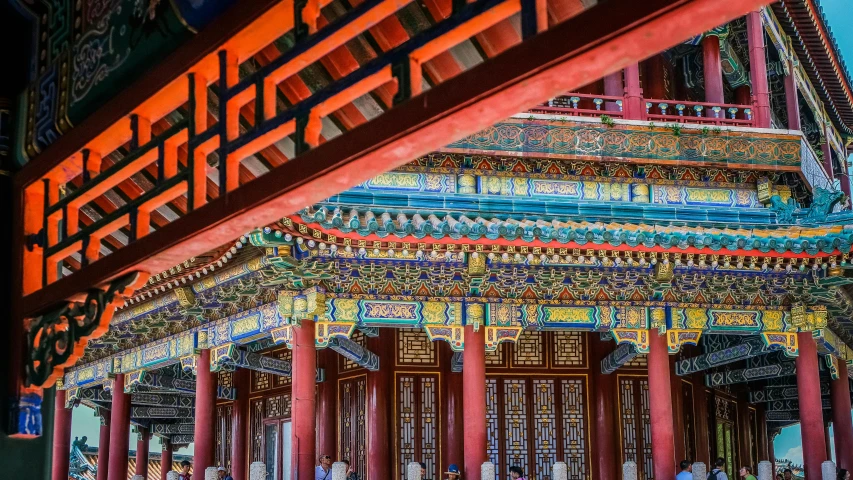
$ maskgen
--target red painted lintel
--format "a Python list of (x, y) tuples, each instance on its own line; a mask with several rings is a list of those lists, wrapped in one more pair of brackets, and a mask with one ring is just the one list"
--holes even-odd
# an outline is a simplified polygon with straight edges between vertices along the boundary
[(720, 2), (716, 0), (610, 0), (605, 7), (594, 7), (544, 32), (398, 106), (387, 113), (320, 146), (240, 188), (171, 223), (161, 229), (73, 274), (25, 297), (18, 312), (24, 316), (37, 315), (52, 305), (76, 294), (84, 286), (100, 284), (132, 270), (163, 272), (180, 262), (231, 241), (255, 227), (263, 226), (467, 135), (472, 134), (529, 107), (586, 84), (768, 3), (768, 0), (745, 0), (738, 2)]

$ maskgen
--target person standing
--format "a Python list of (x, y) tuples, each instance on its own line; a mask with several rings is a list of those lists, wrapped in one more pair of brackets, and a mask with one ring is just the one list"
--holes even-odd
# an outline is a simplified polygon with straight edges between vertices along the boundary
[(181, 472), (179, 475), (179, 480), (191, 480), (191, 475), (189, 472), (192, 465), (189, 461), (185, 460), (181, 462)]
[(680, 463), (680, 467), (681, 471), (676, 475), (676, 480), (692, 480), (693, 476), (692, 475), (692, 464), (687, 460), (682, 460)]
[(315, 469), (315, 480), (324, 480), (331, 479), (331, 456), (323, 454), (319, 457), (317, 466)]
[(755, 476), (752, 473), (751, 467), (745, 466), (741, 467), (741, 468), (739, 472), (740, 476), (744, 478), (744, 480), (757, 480)]
[(707, 480), (729, 480), (725, 471), (725, 458), (720, 457), (715, 460), (715, 468), (707, 475)]
[(224, 467), (220, 466), (217, 470), (218, 477), (216, 477), (220, 480), (234, 480), (232, 476), (228, 475), (226, 470)]

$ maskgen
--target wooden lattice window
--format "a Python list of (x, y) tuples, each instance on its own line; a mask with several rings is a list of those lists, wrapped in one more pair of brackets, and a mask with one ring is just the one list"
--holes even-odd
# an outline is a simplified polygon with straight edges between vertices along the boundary
[(654, 476), (652, 460), (652, 448), (650, 418), (650, 404), (647, 377), (620, 376), (618, 380), (619, 392), (618, 396), (622, 437), (622, 462), (631, 461), (637, 463), (638, 473), (638, 478), (652, 480)]
[(215, 436), (216, 440), (215, 451), (215, 466), (222, 466), (230, 471), (231, 467), (232, 415), (232, 404), (216, 405), (216, 413)]
[(553, 366), (558, 367), (575, 367), (582, 368), (586, 366), (585, 358), (586, 340), (589, 334), (582, 332), (576, 332), (558, 331), (552, 332), (554, 349), (553, 352)]
[(367, 405), (366, 382), (366, 376), (361, 376), (344, 380), (339, 383), (339, 404), (340, 408), (339, 417), (339, 458), (350, 460), (360, 478), (368, 478), (366, 445), (367, 441), (366, 410)]
[(401, 374), (396, 377), (397, 397), (396, 405), (397, 411), (397, 421), (396, 430), (398, 434), (397, 471), (396, 478), (406, 480), (406, 466), (411, 462), (424, 462), (428, 468), (426, 478), (438, 478), (440, 471), (438, 454), (439, 450), (439, 427), (438, 402), (440, 397), (438, 375), (429, 375)]
[(547, 365), (546, 358), (546, 351), (544, 341), (545, 333), (533, 331), (524, 331), (520, 336), (518, 342), (513, 345), (512, 367), (544, 367)]
[(497, 479), (505, 478), (509, 466), (520, 466), (531, 480), (550, 480), (555, 461), (565, 461), (569, 466), (570, 479), (589, 479), (589, 453), (586, 384), (586, 377), (534, 377), (529, 378), (489, 376), (486, 383), (487, 449), (490, 460), (496, 465)]
[(436, 344), (430, 341), (426, 334), (421, 329), (397, 329), (397, 365), (406, 365), (437, 366)]

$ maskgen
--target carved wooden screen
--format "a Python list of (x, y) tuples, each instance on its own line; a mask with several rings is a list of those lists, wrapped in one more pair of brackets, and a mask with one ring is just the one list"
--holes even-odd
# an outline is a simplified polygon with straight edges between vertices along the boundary
[(230, 471), (231, 467), (231, 446), (232, 434), (231, 430), (232, 422), (232, 404), (225, 404), (216, 406), (216, 415), (215, 436), (216, 440), (215, 451), (215, 466), (222, 466)]
[(439, 452), (439, 400), (440, 396), (438, 374), (410, 374), (398, 373), (396, 377), (396, 404), (397, 478), (404, 480), (406, 476), (406, 465), (411, 462), (424, 462), (428, 468), (426, 478), (433, 479), (440, 477)]
[(725, 459), (727, 472), (734, 472), (739, 465), (737, 450), (737, 411), (735, 402), (719, 396), (715, 396), (714, 400), (716, 423), (716, 457), (721, 457)]
[(486, 398), (488, 451), (490, 459), (496, 466), (496, 478), (506, 478), (509, 466), (519, 466), (526, 472), (528, 480), (551, 480), (552, 465), (557, 461), (565, 461), (569, 467), (569, 479), (589, 479), (589, 453), (586, 387), (586, 376), (538, 377), (506, 377), (490, 375), (487, 380)]
[(631, 461), (637, 463), (638, 473), (638, 478), (652, 480), (654, 477), (652, 465), (651, 440), (648, 381), (647, 377), (633, 376), (619, 376), (618, 380), (619, 390), (618, 398), (620, 414), (622, 453), (622, 462)]
[(355, 468), (359, 478), (368, 479), (366, 446), (367, 442), (366, 411), (367, 404), (366, 389), (366, 376), (359, 376), (343, 380), (339, 384), (339, 424), (338, 429), (340, 433), (339, 442), (339, 458), (348, 459)]
[[(276, 449), (280, 450), (280, 446), (268, 445), (269, 439), (268, 431), (272, 425), (289, 420), (291, 416), (292, 396), (288, 393), (273, 395), (250, 400), (250, 457), (252, 462), (264, 462), (268, 467), (272, 467), (277, 458)], [(275, 480), (272, 476), (267, 480)]]

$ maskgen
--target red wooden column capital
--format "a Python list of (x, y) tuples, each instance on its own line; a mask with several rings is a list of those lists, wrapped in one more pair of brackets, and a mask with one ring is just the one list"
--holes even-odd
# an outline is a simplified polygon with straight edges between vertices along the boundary
[(750, 66), (750, 76), (752, 87), (752, 94), (755, 99), (755, 114), (756, 126), (762, 128), (769, 128), (771, 121), (769, 87), (768, 81), (765, 48), (764, 29), (759, 11), (749, 12), (746, 17)]
[(724, 103), (724, 95), (723, 80), (720, 49), (720, 39), (716, 36), (707, 36), (702, 39), (703, 57), (703, 68), (705, 88), (705, 101), (708, 103), (720, 104)]
[(485, 333), (482, 327), (475, 331), (474, 325), (467, 325), (464, 330), (463, 377), (464, 445), (464, 479), (469, 480), (481, 480), (481, 466), (487, 459), (486, 416), (485, 342)]
[[(110, 423), (111, 415), (110, 411), (103, 411), (99, 409), (98, 414), (100, 415), (101, 421), (99, 435), (98, 466), (96, 480), (108, 480), (110, 449), (110, 433), (111, 425)], [(166, 480), (164, 476), (163, 480)]]
[(202, 349), (197, 362), (195, 411), (193, 472), (195, 476), (203, 476), (206, 468), (215, 466), (215, 418), (216, 414), (215, 407), (217, 392), (218, 377), (216, 373), (210, 371), (210, 349)]
[(161, 476), (160, 480), (168, 480), (167, 477), (168, 473), (172, 470), (173, 459), (172, 452), (173, 447), (171, 445), (168, 440), (164, 440), (162, 445), (161, 462)]
[(137, 439), (136, 461), (135, 474), (143, 476), (147, 479), (148, 475), (149, 452), (150, 440), (150, 435), (148, 429), (140, 426)]
[(820, 384), (817, 347), (811, 332), (798, 332), (799, 355), (796, 360), (796, 371), (803, 453), (806, 478), (821, 478), (821, 463), (826, 461), (826, 446), (820, 389)]
[(249, 404), (248, 400), (250, 389), (250, 370), (241, 368), (234, 372), (233, 381), (237, 396), (232, 406), (232, 429), (231, 476), (236, 479), (248, 479), (249, 473), (247, 455), (247, 448)]
[(127, 480), (129, 445), (130, 411), (130, 395), (124, 392), (125, 374), (117, 374), (113, 382), (110, 428), (110, 434), (111, 444), (108, 467), (108, 480)]
[(674, 445), (673, 409), (671, 392), (670, 363), (667, 347), (666, 337), (659, 334), (656, 328), (648, 330), (650, 349), (648, 356), (649, 391), (650, 399), (650, 421), (652, 441), (652, 455), (654, 467), (654, 477), (658, 479), (672, 478), (676, 472)]
[(378, 371), (368, 371), (366, 380), (367, 386), (368, 450), (367, 460), (368, 478), (391, 478), (391, 438), (390, 433), (392, 420), (389, 415), (391, 397), (390, 393), (394, 387), (390, 381), (394, 362), (393, 354), (394, 350), (394, 331), (379, 329), (379, 336), (367, 338), (367, 348), (379, 356), (380, 362)]
[(848, 371), (848, 365), (841, 359), (838, 366), (839, 379), (831, 381), (831, 401), (835, 447), (837, 467), (853, 471), (853, 417), (851, 417), (851, 406)]
[(316, 400), (315, 392), (317, 363), (316, 358), (315, 335), (315, 325), (313, 320), (303, 320), (300, 326), (293, 326), (293, 376), (292, 381), (293, 389), (291, 446), (292, 450), (292, 468), (299, 479), (313, 479), (316, 459), (316, 426), (315, 422)]
[(72, 410), (66, 407), (66, 390), (55, 389), (54, 432), (52, 454), (52, 480), (67, 480), (69, 476), (70, 459)]

